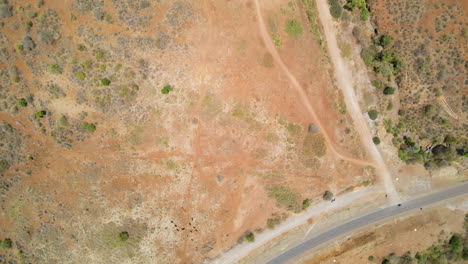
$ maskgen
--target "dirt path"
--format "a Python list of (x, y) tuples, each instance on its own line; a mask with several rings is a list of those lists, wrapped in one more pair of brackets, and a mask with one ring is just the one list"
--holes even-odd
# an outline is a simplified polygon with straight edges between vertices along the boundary
[(287, 76), (298, 93), (301, 101), (306, 108), (308, 112), (312, 117), (312, 118), (323, 133), (324, 138), (330, 151), (340, 158), (358, 164), (365, 166), (370, 166), (375, 167), (376, 165), (372, 162), (360, 159), (355, 158), (344, 154), (339, 151), (336, 147), (334, 143), (326, 132), (321, 121), (317, 116), (308, 97), (303, 88), (298, 81), (290, 71), (284, 63), (274, 45), (266, 26), (261, 12), (259, 0), (255, 0), (257, 19), (261, 36), (268, 50), (271, 54), (274, 60), (280, 67)]
[(338, 87), (342, 90), (348, 110), (354, 122), (356, 129), (360, 135), (361, 140), (367, 151), (377, 166), (376, 167), (377, 172), (383, 182), (388, 195), (389, 201), (392, 203), (398, 203), (400, 199), (395, 189), (391, 175), (381, 155), (376, 146), (372, 141), (372, 135), (360, 108), (354, 90), (352, 83), (352, 74), (351, 70), (344, 62), (339, 50), (336, 38), (337, 33), (335, 28), (334, 23), (329, 11), (329, 6), (326, 0), (316, 0), (320, 20), (324, 31), (327, 44), (328, 52), (331, 58), (335, 71), (334, 71), (336, 80), (337, 78)]
[[(349, 205), (354, 201), (368, 197), (371, 195), (377, 195), (383, 193), (373, 186), (369, 188), (363, 188), (357, 191), (349, 193), (339, 197), (337, 197), (336, 202), (332, 203), (325, 201), (310, 207), (307, 211), (299, 215), (290, 218), (276, 227), (272, 230), (267, 230), (259, 234), (255, 234), (255, 241), (252, 243), (245, 243), (237, 246), (224, 254), (220, 258), (213, 261), (212, 264), (231, 263), (235, 263), (245, 257), (255, 249), (260, 247), (266, 243), (291, 230), (306, 223), (310, 218), (317, 217), (332, 210), (335, 210)], [(304, 233), (304, 239), (308, 234), (309, 233)]]

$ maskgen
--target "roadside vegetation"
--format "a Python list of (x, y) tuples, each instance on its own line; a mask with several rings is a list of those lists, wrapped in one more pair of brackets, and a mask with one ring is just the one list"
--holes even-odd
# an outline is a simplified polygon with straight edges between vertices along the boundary
[[(449, 263), (465, 263), (468, 259), (468, 245), (467, 241), (468, 227), (468, 213), (465, 216), (465, 234), (460, 234), (456, 233), (452, 234), (450, 238), (438, 244), (435, 244), (423, 251), (417, 252), (413, 254), (409, 251), (400, 256), (393, 253), (382, 258), (381, 263), (384, 264), (426, 264)], [(369, 261), (374, 261), (375, 257), (373, 256), (369, 256)]]
[[(459, 115), (463, 115), (463, 110), (468, 106), (457, 88), (462, 86), (459, 82), (460, 67), (463, 62), (454, 54), (461, 54), (457, 44), (463, 36), (448, 37), (446, 30), (449, 23), (434, 15), (434, 24), (426, 23), (416, 29), (410, 25), (418, 22), (417, 17), (422, 17), (426, 11), (412, 5), (406, 6), (404, 1), (380, 1), (348, 0), (344, 8), (344, 13), (350, 11), (355, 16), (359, 16), (354, 11), (361, 10), (361, 18), (365, 18), (368, 10), (379, 10), (371, 19), (372, 26), (381, 26), (366, 34), (360, 29), (368, 26), (367, 22), (351, 19), (355, 24), (352, 30), (353, 35), (362, 46), (361, 57), (368, 68), (373, 72), (372, 83), (378, 96), (376, 107), (368, 112), (370, 120), (382, 119), (383, 123), (374, 123), (378, 126), (382, 126), (387, 133), (392, 135), (391, 143), (397, 148), (398, 156), (404, 163), (421, 163), (429, 170), (451, 166), (468, 156), (466, 130), (460, 121), (455, 120), (453, 114), (448, 114), (439, 100), (444, 93), (454, 95), (450, 99), (452, 107), (458, 105), (460, 110)], [(441, 15), (445, 18), (451, 17), (454, 26), (458, 27), (456, 21), (462, 19), (460, 6), (453, 4), (449, 6), (445, 4), (430, 6), (437, 10), (443, 9)], [(373, 138), (374, 144), (380, 144), (381, 140), (377, 136)], [(397, 112), (397, 118), (389, 118), (391, 112)], [(399, 109), (394, 109), (396, 99), (400, 102)], [(399, 25), (396, 30), (390, 29), (395, 25)], [(393, 23), (387, 23), (388, 18)], [(430, 34), (434, 29), (436, 34)], [(402, 40), (401, 35), (406, 35)]]

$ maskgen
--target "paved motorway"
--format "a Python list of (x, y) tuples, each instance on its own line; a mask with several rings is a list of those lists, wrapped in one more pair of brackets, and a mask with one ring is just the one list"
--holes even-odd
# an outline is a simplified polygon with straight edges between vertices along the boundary
[(438, 202), (459, 196), (468, 194), (468, 181), (459, 185), (408, 201), (399, 205), (397, 205), (381, 209), (357, 218), (338, 226), (329, 229), (321, 233), (311, 237), (295, 246), (289, 249), (267, 262), (269, 264), (274, 264), (285, 263), (326, 242), (350, 232), (363, 227), (408, 211), (421, 208)]

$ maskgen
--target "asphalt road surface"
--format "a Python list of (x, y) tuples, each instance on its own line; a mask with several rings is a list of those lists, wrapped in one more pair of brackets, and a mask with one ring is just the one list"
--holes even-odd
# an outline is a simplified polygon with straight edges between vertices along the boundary
[(408, 211), (421, 208), (439, 202), (459, 196), (468, 194), (468, 181), (459, 185), (421, 197), (406, 202), (401, 204), (381, 209), (357, 218), (338, 226), (329, 229), (308, 239), (289, 249), (267, 262), (269, 264), (276, 264), (285, 263), (326, 242), (350, 232), (363, 227)]

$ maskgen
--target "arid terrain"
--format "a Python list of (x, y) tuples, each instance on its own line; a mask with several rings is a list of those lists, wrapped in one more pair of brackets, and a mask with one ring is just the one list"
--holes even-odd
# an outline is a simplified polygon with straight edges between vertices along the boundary
[[(208, 263), (225, 259), (231, 263), (295, 228), (322, 228), (379, 206), (393, 205), (419, 194), (467, 179), (466, 130), (466, 21), (459, 22), (468, 7), (466, 1), (446, 0), (442, 5), (429, 0), (420, 5), (430, 10), (438, 34), (414, 62), (409, 60), (405, 42), (412, 33), (410, 26), (396, 28), (394, 21), (402, 1), (368, 1), (370, 21), (366, 9), (338, 9), (348, 1), (304, 0), (259, 0), (225, 1), (203, 0), (0, 0), (0, 263)], [(435, 223), (453, 211), (441, 209), (418, 221), (432, 231), (438, 229)], [(458, 210), (449, 224), (452, 231), (460, 230), (464, 215)], [(381, 44), (382, 34), (391, 34), (393, 44)], [(413, 66), (420, 58), (427, 59), (430, 66)], [(382, 246), (375, 255), (383, 258), (387, 253)], [(387, 86), (397, 87), (389, 98)], [(418, 89), (416, 102), (411, 87)], [(428, 29), (420, 28), (423, 40)], [(439, 13), (451, 9), (447, 18)], [(381, 61), (385, 51), (390, 61)], [(433, 24), (418, 20), (421, 26)]]
[[(1, 261), (17, 263), (198, 263), (217, 256), (242, 240), (245, 234), (258, 232), (320, 200), (326, 190), (338, 195), (378, 180), (355, 131), (339, 91), (333, 84), (326, 53), (308, 28), (315, 27), (304, 16), (303, 7), (286, 1), (273, 1), (262, 7), (262, 13), (274, 35), (283, 66), (279, 65), (266, 46), (258, 29), (255, 6), (252, 1), (200, 1), (109, 1), (87, 0), (65, 1), (8, 1), (0, 3), (1, 83), (1, 194), (0, 239), (10, 238), (12, 248), (0, 249)], [(301, 89), (296, 88), (285, 73), (285, 68), (293, 74)], [(285, 30), (288, 21), (294, 21), (295, 31)]]

